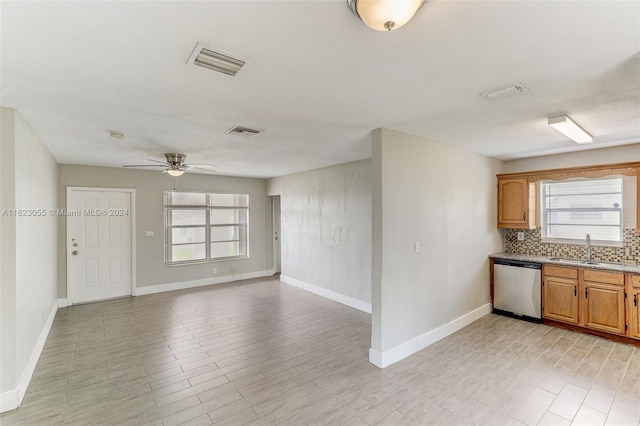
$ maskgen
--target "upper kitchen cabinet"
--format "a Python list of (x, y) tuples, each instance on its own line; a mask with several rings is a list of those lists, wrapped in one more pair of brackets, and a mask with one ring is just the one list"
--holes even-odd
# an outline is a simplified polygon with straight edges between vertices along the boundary
[(523, 229), (535, 229), (535, 195), (534, 184), (530, 184), (528, 178), (505, 178), (498, 176), (498, 228)]
[(637, 219), (635, 229), (640, 235), (640, 162), (629, 162), (554, 169), (538, 170), (497, 175), (498, 183), (498, 214), (497, 227), (515, 229), (534, 229), (538, 226), (536, 205), (537, 201), (536, 189), (541, 181), (561, 181), (578, 178), (597, 179), (612, 176), (623, 176), (635, 178), (636, 184), (636, 196), (631, 195), (635, 200)]

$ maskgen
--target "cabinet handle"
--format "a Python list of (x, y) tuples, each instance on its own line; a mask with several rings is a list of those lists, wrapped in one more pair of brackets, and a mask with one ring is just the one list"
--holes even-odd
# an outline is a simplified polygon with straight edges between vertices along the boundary
[(577, 296), (577, 286), (574, 285), (574, 296)]
[(634, 306), (637, 306), (637, 294), (634, 294)]
[(523, 221), (526, 221), (526, 212), (527, 211), (523, 212)]
[(588, 287), (585, 287), (585, 298), (588, 298)]

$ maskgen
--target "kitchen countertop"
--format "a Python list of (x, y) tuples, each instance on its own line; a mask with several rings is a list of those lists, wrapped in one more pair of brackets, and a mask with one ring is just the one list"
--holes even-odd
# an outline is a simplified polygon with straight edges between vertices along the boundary
[(580, 268), (591, 269), (605, 270), (629, 273), (636, 273), (640, 274), (640, 265), (635, 264), (613, 263), (609, 263), (596, 261), (593, 264), (583, 263), (585, 261), (581, 259), (567, 259), (551, 256), (542, 256), (518, 254), (506, 253), (496, 253), (491, 255), (488, 257), (495, 259), (516, 260), (563, 266), (580, 267)]

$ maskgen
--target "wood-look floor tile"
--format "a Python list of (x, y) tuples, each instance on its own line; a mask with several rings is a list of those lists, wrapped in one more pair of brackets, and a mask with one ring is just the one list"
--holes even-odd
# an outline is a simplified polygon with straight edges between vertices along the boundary
[(403, 425), (454, 424), (494, 425), (499, 424), (564, 424), (573, 418), (575, 423), (638, 424), (640, 392), (640, 351), (633, 347), (595, 337), (491, 314), (382, 371), (367, 362), (370, 343), (371, 316), (271, 279), (256, 279), (247, 281), (70, 307), (59, 310), (21, 408), (0, 416), (2, 425), (78, 424), (87, 425), (253, 424), (318, 425), (359, 424)]

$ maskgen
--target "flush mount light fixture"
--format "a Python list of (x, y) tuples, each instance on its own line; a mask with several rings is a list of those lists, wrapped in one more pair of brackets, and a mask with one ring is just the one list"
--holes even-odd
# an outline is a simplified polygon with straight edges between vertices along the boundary
[(400, 28), (410, 21), (416, 13), (423, 5), (426, 0), (347, 0), (349, 7), (366, 25), (375, 30), (380, 31), (391, 31)]
[(188, 64), (192, 64), (232, 76), (235, 76), (246, 63), (244, 60), (233, 56), (231, 54), (203, 46), (201, 43), (197, 43), (188, 60), (187, 61)]
[(575, 142), (581, 144), (589, 143), (593, 142), (593, 137), (573, 121), (566, 115), (558, 115), (560, 116), (548, 117), (548, 123), (549, 125)]

